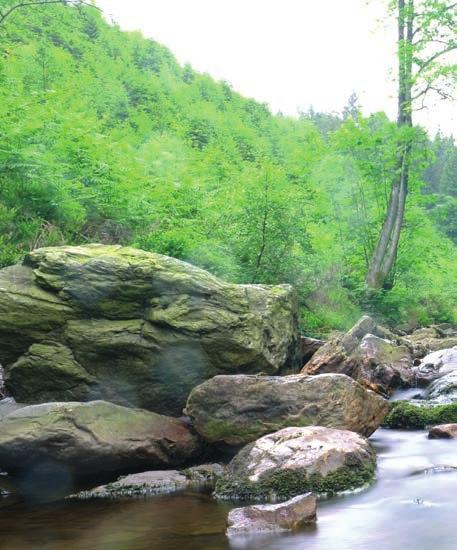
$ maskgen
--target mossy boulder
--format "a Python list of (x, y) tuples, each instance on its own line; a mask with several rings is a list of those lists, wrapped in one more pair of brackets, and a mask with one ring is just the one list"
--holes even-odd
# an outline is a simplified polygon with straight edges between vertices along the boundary
[(389, 409), (388, 402), (377, 394), (366, 389), (349, 377), (341, 374), (325, 374), (316, 376), (292, 375), (279, 377), (248, 375), (219, 375), (194, 388), (189, 397), (186, 407), (186, 413), (190, 416), (197, 431), (209, 442), (237, 446), (251, 442), (263, 435), (290, 426), (304, 426), (315, 425), (352, 430), (368, 436), (378, 428)]
[(215, 497), (222, 499), (269, 501), (282, 501), (310, 491), (317, 494), (331, 495), (360, 488), (372, 482), (375, 476), (376, 460), (375, 453), (367, 439), (353, 432), (315, 426), (301, 428), (291, 427), (265, 436), (243, 448), (230, 463), (224, 476), (216, 482)]
[(127, 408), (103, 401), (95, 401), (86, 403), (74, 402), (33, 405), (22, 408), (0, 419), (0, 467), (12, 474), (35, 470), (43, 465), (51, 469), (54, 464), (56, 468), (64, 468), (73, 476), (90, 476), (143, 471), (147, 469), (168, 468), (184, 464), (197, 456), (201, 450), (199, 439), (181, 421), (144, 410)]
[(119, 246), (88, 245), (47, 248), (31, 251), (22, 265), (0, 270), (0, 362), (6, 367), (6, 386), (17, 400), (35, 404), (44, 398), (59, 401), (70, 399), (106, 399), (127, 406), (137, 406), (165, 414), (179, 415), (192, 387), (219, 373), (257, 373), (279, 374), (298, 370), (299, 348), (296, 297), (291, 286), (237, 285), (229, 284), (190, 264), (161, 255)]
[(431, 426), (439, 424), (457, 423), (457, 402), (442, 405), (431, 402), (417, 400), (415, 403), (404, 401), (397, 401), (392, 403), (391, 410), (384, 420), (383, 426), (391, 428), (402, 429), (424, 429)]

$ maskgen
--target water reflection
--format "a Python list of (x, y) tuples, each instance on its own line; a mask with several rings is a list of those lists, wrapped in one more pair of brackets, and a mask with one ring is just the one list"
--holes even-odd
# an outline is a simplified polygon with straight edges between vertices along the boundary
[(378, 479), (374, 486), (363, 492), (349, 496), (319, 501), (318, 524), (295, 534), (229, 539), (224, 536), (226, 518), (230, 504), (213, 502), (208, 495), (195, 493), (177, 496), (163, 496), (148, 500), (122, 502), (92, 501), (26, 506), (10, 498), (0, 500), (0, 547), (10, 550), (38, 548), (45, 550), (197, 550), (316, 550), (403, 549), (408, 546), (415, 550), (456, 549), (455, 520), (457, 509), (457, 472), (452, 468), (457, 467), (457, 440), (428, 440), (425, 432), (404, 432), (379, 429), (371, 439), (378, 452)]

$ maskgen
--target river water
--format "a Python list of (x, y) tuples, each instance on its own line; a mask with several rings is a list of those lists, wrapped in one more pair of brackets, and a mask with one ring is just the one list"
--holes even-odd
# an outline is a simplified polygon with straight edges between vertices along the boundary
[(226, 517), (231, 505), (213, 501), (208, 495), (195, 493), (124, 502), (92, 501), (26, 505), (13, 497), (3, 497), (0, 501), (0, 548), (10, 550), (34, 549), (47, 550), (237, 550), (351, 550), (358, 549), (393, 550), (409, 548), (413, 550), (455, 550), (457, 546), (457, 457), (457, 440), (428, 440), (424, 431), (411, 432), (380, 429), (370, 438), (378, 453), (378, 471), (376, 483), (369, 489), (352, 495), (320, 501), (318, 505), (318, 523), (297, 533), (246, 538), (227, 539), (224, 534)]

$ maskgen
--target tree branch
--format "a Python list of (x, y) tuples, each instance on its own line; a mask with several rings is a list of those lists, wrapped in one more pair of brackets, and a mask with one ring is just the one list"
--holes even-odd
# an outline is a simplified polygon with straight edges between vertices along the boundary
[[(441, 50), (430, 57), (423, 62), (421, 64), (417, 72), (416, 73), (415, 77), (419, 76), (423, 71), (435, 61), (442, 56), (455, 50), (457, 50), (457, 43), (452, 42), (450, 46)], [(416, 60), (416, 64), (418, 64), (417, 62)]]
[(55, 4), (85, 5), (99, 10), (99, 8), (91, 3), (87, 2), (83, 0), (34, 0), (22, 2), (13, 6), (5, 12), (1, 13), (0, 11), (0, 27), (2, 26), (7, 17), (9, 17), (15, 10), (26, 7), (42, 5)]

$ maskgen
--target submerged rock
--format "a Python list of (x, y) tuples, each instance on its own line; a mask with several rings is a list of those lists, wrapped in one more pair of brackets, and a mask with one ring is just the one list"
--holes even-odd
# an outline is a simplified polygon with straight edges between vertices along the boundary
[(366, 390), (352, 379), (342, 374), (326, 374), (318, 376), (293, 375), (278, 377), (247, 375), (217, 376), (195, 388), (190, 394), (185, 411), (191, 417), (195, 429), (207, 440), (213, 443), (223, 443), (236, 446), (250, 442), (265, 434), (290, 426), (317, 425), (352, 430), (368, 436), (378, 428), (389, 409), (388, 402), (373, 392)]
[(5, 365), (7, 388), (18, 401), (29, 402), (105, 399), (122, 405), (146, 408), (160, 413), (179, 415), (190, 391), (194, 386), (219, 373), (261, 373), (276, 374), (297, 370), (299, 357), (297, 311), (295, 295), (291, 286), (235, 285), (224, 282), (203, 270), (181, 261), (161, 255), (119, 246), (88, 245), (38, 249), (30, 253), (23, 264), (0, 270), (0, 361)]
[(283, 503), (264, 505), (254, 505), (241, 508), (236, 508), (230, 511), (228, 517), (228, 522), (227, 535), (230, 536), (256, 533), (282, 531), (288, 531), (297, 529), (308, 523), (312, 523), (316, 521), (316, 497), (310, 493), (295, 497)]
[(80, 500), (95, 499), (113, 499), (144, 498), (161, 494), (167, 494), (192, 489), (214, 489), (217, 479), (223, 475), (224, 467), (218, 464), (207, 464), (180, 471), (176, 470), (148, 471), (120, 477), (117, 481), (72, 495), (67, 498)]
[(319, 349), (305, 366), (301, 373), (313, 375), (332, 372), (345, 374), (350, 376), (364, 385), (383, 394), (391, 393), (395, 388), (409, 386), (413, 383), (414, 377), (412, 370), (413, 360), (411, 353), (407, 346), (398, 344), (385, 337), (396, 338), (392, 333), (380, 326), (370, 317), (365, 316), (349, 331), (341, 337), (331, 340)]
[(243, 448), (230, 463), (224, 476), (217, 481), (215, 493), (216, 498), (229, 499), (270, 501), (284, 500), (311, 491), (317, 494), (334, 494), (363, 487), (374, 479), (376, 460), (375, 453), (367, 439), (353, 432), (316, 426), (301, 427), (290, 427), (265, 436)]
[(457, 423), (452, 424), (447, 424), (439, 425), (434, 427), (429, 431), (428, 436), (431, 439), (435, 439), (442, 438), (446, 439), (453, 438), (457, 438)]
[(201, 449), (198, 439), (181, 421), (143, 410), (126, 408), (102, 401), (86, 402), (50, 403), (29, 406), (13, 412), (0, 419), (0, 466), (11, 474), (37, 469), (44, 465), (51, 470), (53, 466), (64, 468), (73, 476), (91, 476), (140, 471), (153, 468), (166, 468), (183, 464), (197, 456)]

